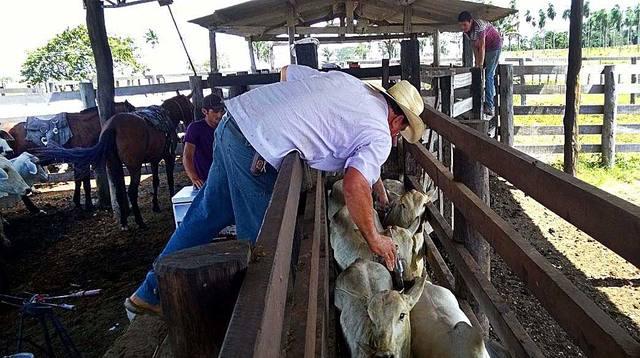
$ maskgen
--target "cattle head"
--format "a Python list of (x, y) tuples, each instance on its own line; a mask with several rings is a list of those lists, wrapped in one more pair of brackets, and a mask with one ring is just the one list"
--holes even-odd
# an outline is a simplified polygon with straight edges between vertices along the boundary
[(14, 168), (11, 162), (3, 156), (0, 156), (0, 196), (4, 196), (8, 194), (15, 195), (20, 195), (20, 196), (28, 194), (30, 190), (30, 186), (26, 183), (20, 175)]
[(403, 352), (408, 355), (410, 348), (411, 331), (409, 313), (421, 296), (426, 281), (424, 277), (417, 279), (414, 285), (404, 293), (393, 290), (386, 290), (375, 294), (368, 300), (367, 309), (367, 313), (371, 322), (371, 340), (367, 343), (360, 342), (361, 348), (367, 352), (369, 356), (374, 357), (400, 358), (404, 356)]
[(411, 190), (401, 195), (399, 199), (391, 202), (390, 208), (383, 221), (383, 225), (386, 226), (394, 225), (409, 229), (413, 232), (417, 231), (421, 222), (421, 217), (424, 212), (429, 199), (427, 195), (415, 190)]
[(39, 164), (39, 159), (35, 156), (27, 152), (22, 152), (18, 157), (11, 159), (11, 161), (14, 167), (28, 185), (32, 185), (38, 182), (44, 182), (48, 181), (48, 174), (46, 170)]
[(404, 269), (402, 276), (403, 281), (410, 282), (414, 280), (418, 277), (422, 276), (422, 270), (418, 269), (419, 265), (418, 262), (421, 257), (421, 250), (417, 249), (417, 243), (413, 233), (407, 229), (397, 226), (393, 226), (388, 228), (384, 231), (384, 235), (391, 237), (395, 244), (398, 257), (402, 263)]

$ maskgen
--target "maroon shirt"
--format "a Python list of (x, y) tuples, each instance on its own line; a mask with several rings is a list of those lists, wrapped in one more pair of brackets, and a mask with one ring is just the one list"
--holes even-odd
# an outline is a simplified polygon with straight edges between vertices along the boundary
[(208, 125), (205, 120), (199, 120), (191, 123), (187, 128), (184, 140), (186, 143), (190, 143), (195, 146), (194, 163), (197, 175), (204, 181), (207, 179), (208, 173), (213, 161), (213, 146), (215, 129)]
[(475, 42), (483, 37), (485, 38), (485, 52), (494, 51), (500, 49), (502, 45), (502, 39), (500, 34), (496, 28), (492, 24), (488, 22), (483, 20), (475, 19), (470, 31), (464, 34), (471, 40)]

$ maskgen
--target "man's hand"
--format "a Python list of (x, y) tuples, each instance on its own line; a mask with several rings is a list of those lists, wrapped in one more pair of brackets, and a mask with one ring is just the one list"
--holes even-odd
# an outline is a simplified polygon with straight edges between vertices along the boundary
[(199, 177), (195, 176), (194, 177), (190, 177), (190, 179), (192, 182), (194, 187), (198, 189), (203, 188), (201, 187), (205, 184), (204, 183)]
[(390, 237), (382, 235), (376, 235), (369, 239), (368, 243), (371, 251), (375, 254), (383, 258), (388, 269), (391, 271), (394, 269), (396, 260), (396, 249), (395, 245), (393, 241)]

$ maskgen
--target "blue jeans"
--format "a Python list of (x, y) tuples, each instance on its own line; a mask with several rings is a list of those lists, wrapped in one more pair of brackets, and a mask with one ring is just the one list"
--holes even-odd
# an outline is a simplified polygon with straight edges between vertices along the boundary
[[(277, 175), (277, 171), (271, 166), (267, 164), (267, 172), (255, 177), (250, 170), (255, 150), (243, 136), (231, 115), (227, 112), (215, 131), (213, 162), (204, 186), (196, 195), (182, 222), (173, 234), (158, 259), (176, 251), (208, 243), (223, 229), (229, 225), (236, 224), (238, 240), (248, 240), (255, 244), (262, 221), (270, 200)], [(148, 272), (145, 280), (134, 294), (150, 304), (159, 304), (159, 297), (157, 287), (157, 280), (153, 269)]]
[(495, 108), (495, 103), (494, 99), (495, 95), (495, 75), (501, 51), (500, 49), (496, 49), (498, 50), (490, 51), (485, 53), (485, 106), (492, 110)]

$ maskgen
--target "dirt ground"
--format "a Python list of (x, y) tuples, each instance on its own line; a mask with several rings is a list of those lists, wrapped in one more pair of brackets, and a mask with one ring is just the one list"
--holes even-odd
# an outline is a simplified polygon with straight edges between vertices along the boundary
[[(492, 176), (491, 185), (491, 206), (560, 271), (568, 277), (575, 285), (636, 339), (640, 341), (640, 270), (636, 268), (602, 245), (503, 180)], [(518, 279), (495, 254), (492, 266), (492, 281), (501, 294), (511, 305), (524, 327), (548, 357), (568, 357), (585, 356), (578, 347), (569, 341), (568, 337)]]
[[(173, 230), (171, 206), (164, 174), (161, 174), (160, 202), (162, 213), (151, 212), (151, 180), (147, 179), (141, 184), (140, 207), (149, 229), (140, 231), (130, 217), (130, 231), (122, 232), (109, 211), (89, 213), (73, 208), (70, 191), (54, 191), (37, 194), (33, 198), (35, 203), (46, 211), (45, 215), (32, 216), (20, 203), (14, 210), (4, 210), (3, 215), (11, 224), (5, 228), (7, 236), (15, 244), (10, 250), (0, 251), (0, 270), (4, 277), (4, 288), (0, 287), (2, 293), (34, 292), (56, 294), (62, 294), (81, 289), (104, 289), (101, 295), (66, 302), (78, 304), (75, 312), (63, 312), (59, 315), (84, 357), (100, 357), (129, 324), (121, 303), (136, 287)], [(0, 356), (14, 351), (17, 313), (15, 309), (0, 305)], [(176, 178), (176, 190), (189, 183), (184, 173), (177, 173)], [(39, 337), (40, 332), (33, 322), (28, 322), (27, 335)], [(34, 350), (28, 346), (26, 350)]]
[[(146, 230), (138, 230), (132, 220), (130, 232), (122, 232), (108, 212), (87, 213), (74, 209), (71, 200), (71, 192), (58, 190), (34, 195), (34, 202), (48, 212), (39, 216), (29, 215), (22, 204), (3, 213), (10, 223), (6, 230), (7, 235), (15, 244), (12, 249), (0, 253), (0, 267), (6, 280), (0, 292), (18, 293), (23, 291), (54, 293), (67, 293), (75, 290), (100, 288), (104, 290), (101, 295), (68, 302), (78, 304), (78, 311), (61, 313), (61, 317), (84, 357), (101, 357), (129, 325), (121, 301), (134, 290), (173, 229), (171, 209), (165, 182), (163, 177), (161, 189), (162, 213), (151, 212), (150, 179), (145, 180), (141, 187), (140, 201), (143, 214), (150, 228)], [(640, 271), (502, 180), (491, 178), (492, 207), (510, 223), (575, 284), (636, 338), (640, 340)], [(498, 259), (493, 259), (492, 279), (498, 290), (509, 302), (527, 331), (549, 357), (575, 357), (583, 355), (512, 272)], [(16, 326), (17, 310), (0, 306), (0, 355), (12, 352)], [(140, 350), (159, 337), (141, 334)], [(31, 336), (40, 335), (34, 323), (30, 322), (26, 333)], [(188, 183), (184, 174), (176, 174), (177, 188)], [(123, 356), (121, 352), (110, 352), (112, 356)]]

